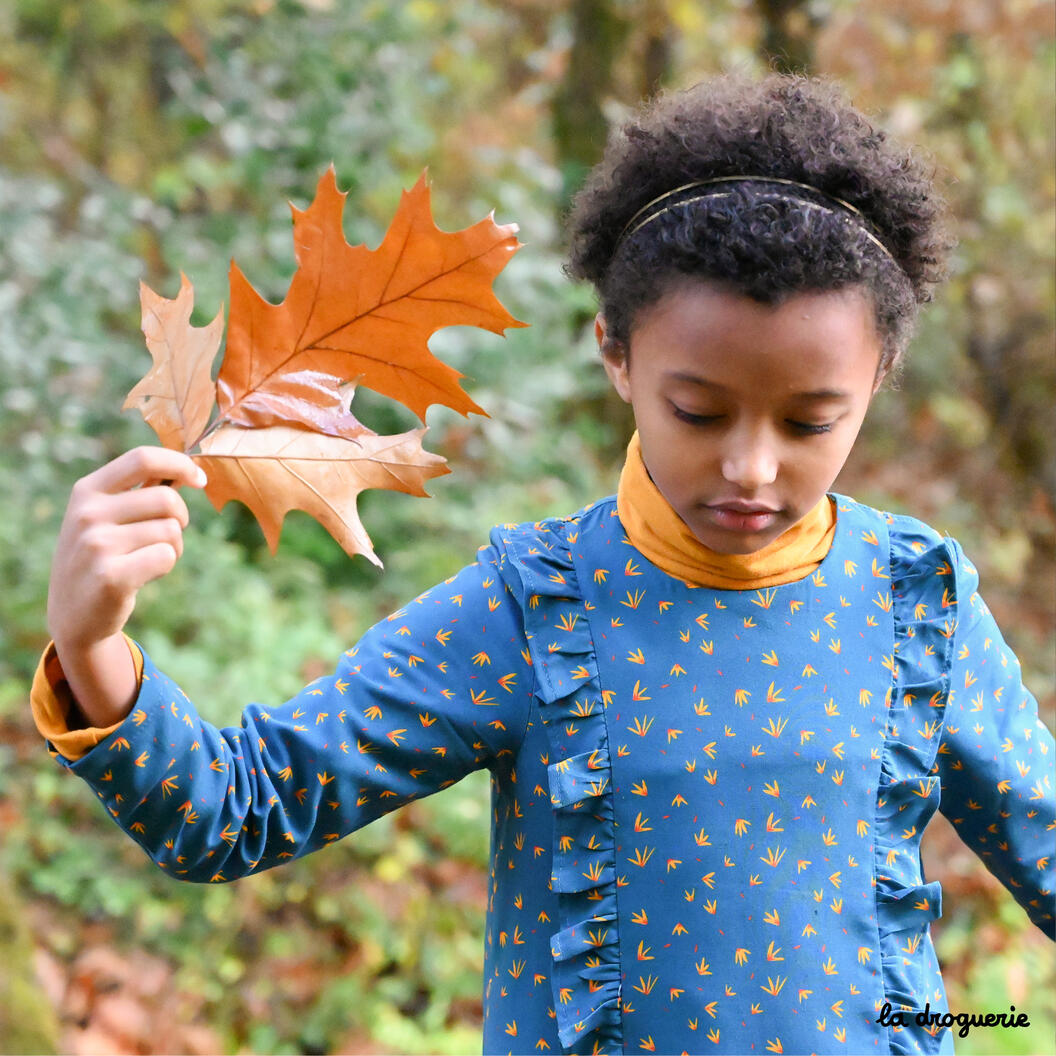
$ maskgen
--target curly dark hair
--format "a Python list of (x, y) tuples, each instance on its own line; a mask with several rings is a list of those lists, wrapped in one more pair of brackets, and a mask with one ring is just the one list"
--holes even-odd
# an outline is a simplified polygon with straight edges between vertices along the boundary
[[(708, 279), (764, 303), (777, 303), (797, 293), (860, 287), (871, 297), (882, 347), (881, 369), (895, 367), (909, 341), (919, 305), (930, 299), (932, 288), (946, 276), (945, 262), (952, 244), (945, 225), (945, 206), (921, 157), (895, 144), (850, 104), (839, 85), (823, 79), (772, 73), (756, 81), (741, 75), (720, 75), (683, 92), (661, 95), (611, 135), (604, 156), (574, 200), (569, 218), (570, 249), (566, 272), (596, 285), (609, 337), (625, 355), (636, 316), (686, 276)], [(755, 181), (675, 194), (652, 208), (664, 211), (639, 228), (635, 214), (650, 201), (688, 183), (742, 175), (807, 183), (821, 194)], [(832, 198), (848, 203), (858, 214), (835, 203)]]

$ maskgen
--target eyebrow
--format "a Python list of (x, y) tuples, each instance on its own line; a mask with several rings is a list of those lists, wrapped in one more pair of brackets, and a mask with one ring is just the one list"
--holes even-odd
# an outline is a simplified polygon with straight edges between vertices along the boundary
[[(845, 390), (835, 389), (820, 389), (790, 394), (792, 399), (821, 400), (847, 400), (851, 394)], [(667, 371), (663, 376), (668, 379), (690, 383), (703, 387), (727, 392), (727, 387), (694, 374), (681, 371)]]

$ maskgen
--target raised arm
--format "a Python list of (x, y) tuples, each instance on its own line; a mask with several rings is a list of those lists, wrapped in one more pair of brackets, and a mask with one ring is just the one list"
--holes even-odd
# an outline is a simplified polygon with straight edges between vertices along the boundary
[(49, 586), (48, 625), (66, 679), (86, 724), (105, 728), (126, 717), (138, 690), (133, 657), (121, 632), (133, 610), (138, 590), (146, 583), (170, 572), (183, 550), (182, 533), (188, 522), (188, 508), (176, 489), (180, 485), (204, 487), (205, 475), (187, 455), (160, 447), (143, 447), (128, 451), (77, 482), (72, 491), (56, 545)]
[[(47, 654), (34, 685), (34, 712), (44, 736), (61, 738), (63, 731), (41, 722), (41, 716), (61, 716), (63, 699), (97, 721), (118, 720), (114, 729), (91, 731), (89, 750), (55, 758), (89, 782), (115, 821), (163, 868), (179, 879), (224, 882), (305, 854), (358, 828), (414, 798), (428, 795), (487, 765), (500, 778), (512, 765), (528, 722), (533, 686), (520, 606), (497, 574), (498, 550), (482, 547), (477, 561), (374, 626), (341, 657), (333, 674), (315, 681), (283, 705), (249, 704), (238, 725), (221, 729), (204, 722), (178, 686), (144, 657), (140, 684), (130, 658), (131, 691), (121, 665), (97, 669), (74, 686), (65, 665), (114, 639), (127, 658), (133, 656), (121, 631), (138, 583), (159, 574), (178, 556), (182, 513), (165, 529), (92, 531), (98, 521), (84, 513), (66, 519), (77, 526), (55, 572), (87, 585), (55, 587), (57, 658)], [(112, 490), (120, 481), (118, 459), (93, 487), (80, 489), (86, 508), (103, 508), (110, 524), (125, 524), (113, 516)], [(107, 615), (95, 636), (82, 627), (93, 593)], [(63, 590), (76, 596), (82, 615), (75, 620), (62, 605)], [(78, 566), (77, 554), (87, 564), (116, 571), (88, 576)], [(156, 546), (156, 565), (139, 552)], [(96, 696), (82, 704), (83, 687)], [(138, 509), (130, 498), (121, 509)]]
[(289, 701), (274, 707), (254, 703), (244, 708), (240, 725), (219, 729), (203, 721), (179, 687), (145, 658), (142, 685), (129, 717), (77, 761), (58, 759), (91, 784), (116, 822), (162, 867), (181, 880), (227, 881), (315, 850), (412, 800), (432, 793), (487, 765), (498, 775), (512, 767), (527, 721), (533, 682), (516, 603), (493, 571), (485, 549), (480, 560), (379, 623), (341, 657), (333, 674), (316, 680)]

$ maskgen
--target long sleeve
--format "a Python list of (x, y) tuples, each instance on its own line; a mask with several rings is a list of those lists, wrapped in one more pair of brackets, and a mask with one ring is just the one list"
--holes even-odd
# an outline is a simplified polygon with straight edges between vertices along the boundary
[[(86, 721), (75, 702), (52, 641), (48, 646), (41, 658), (33, 680), (30, 697), (31, 713), (38, 731), (47, 741), (54, 754), (63, 756), (67, 761), (75, 761), (117, 729), (120, 723), (115, 723), (108, 727), (94, 727), (83, 725)], [(144, 662), (142, 652), (136, 643), (125, 634), (125, 639), (132, 657), (137, 687), (141, 686)]]
[(316, 680), (280, 707), (251, 704), (243, 710), (240, 726), (218, 729), (202, 720), (184, 693), (145, 656), (140, 692), (128, 718), (77, 760), (57, 759), (91, 784), (113, 818), (161, 867), (180, 879), (205, 882), (229, 881), (315, 850), (416, 798), (433, 793), (481, 767), (510, 768), (527, 725), (533, 680), (519, 607), (496, 573), (494, 547), (482, 548), (476, 562), (375, 625), (341, 658), (333, 674)]
[(1056, 938), (1056, 806), (1053, 777), (1056, 753), (1052, 734), (1039, 719), (1036, 700), (1021, 682), (1020, 664), (1003, 639), (991, 613), (977, 592), (978, 574), (955, 542), (950, 541), (951, 569), (957, 582), (957, 619), (944, 732), (938, 755), (941, 785), (941, 809), (960, 836), (1024, 908), (1032, 921), (1052, 938)]

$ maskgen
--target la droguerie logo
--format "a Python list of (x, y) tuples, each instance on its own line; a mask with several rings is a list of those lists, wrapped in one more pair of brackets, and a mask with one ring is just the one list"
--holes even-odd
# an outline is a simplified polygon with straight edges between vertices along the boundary
[(1009, 1012), (993, 1013), (962, 1012), (958, 1013), (931, 1011), (929, 1001), (922, 1011), (915, 1013), (908, 1011), (892, 1011), (892, 1005), (888, 1002), (883, 1005), (877, 1023), (882, 1026), (903, 1027), (914, 1021), (918, 1026), (929, 1027), (952, 1028), (955, 1024), (958, 1028), (957, 1035), (962, 1038), (967, 1036), (971, 1028), (999, 1026), (1009, 1028), (1030, 1027), (1028, 1014), (1024, 1012), (1016, 1014), (1015, 1006), (1011, 1004)]

